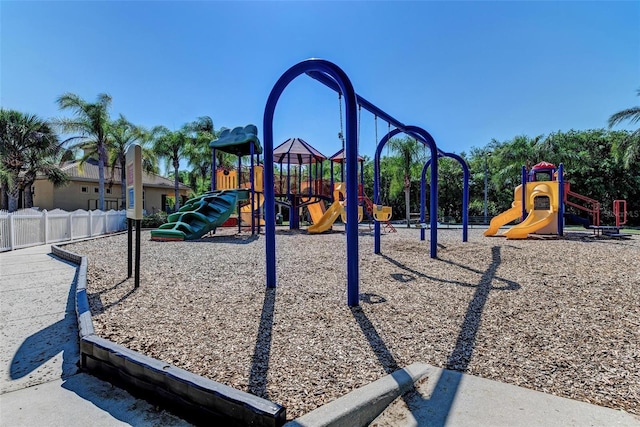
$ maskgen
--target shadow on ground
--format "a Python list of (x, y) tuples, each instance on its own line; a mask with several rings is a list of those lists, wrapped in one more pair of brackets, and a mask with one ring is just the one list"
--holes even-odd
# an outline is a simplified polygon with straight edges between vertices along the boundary
[[(26, 338), (19, 347), (13, 357), (10, 365), (9, 374), (11, 380), (17, 380), (30, 374), (62, 352), (62, 378), (66, 378), (78, 372), (79, 346), (77, 323), (75, 312), (75, 288), (78, 272), (76, 268), (76, 274), (71, 284), (67, 298), (64, 318), (42, 329)], [(32, 314), (37, 316), (37, 312)]]
[[(445, 426), (463, 374), (470, 364), (485, 305), (491, 290), (506, 290), (515, 291), (520, 289), (520, 284), (496, 277), (496, 271), (501, 262), (500, 247), (494, 246), (492, 250), (492, 261), (484, 272), (451, 261), (439, 260), (482, 275), (476, 285), (461, 282), (437, 279), (409, 268), (387, 256), (382, 256), (395, 265), (414, 275), (434, 280), (438, 282), (476, 288), (475, 292), (467, 307), (464, 320), (453, 349), (444, 364), (446, 369), (441, 374), (430, 396), (426, 398), (421, 395), (415, 387), (402, 397), (415, 419), (430, 426)], [(393, 355), (361, 307), (352, 307), (352, 314), (377, 357), (381, 365), (388, 374), (395, 372), (399, 367)], [(505, 282), (507, 286), (499, 287), (493, 287), (494, 280)], [(402, 274), (402, 281), (407, 279), (406, 274)]]

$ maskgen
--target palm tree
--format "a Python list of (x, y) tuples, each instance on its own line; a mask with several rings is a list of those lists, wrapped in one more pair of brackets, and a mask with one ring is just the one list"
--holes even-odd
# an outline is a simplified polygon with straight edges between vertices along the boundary
[[(405, 211), (407, 223), (407, 227), (410, 227), (410, 198), (411, 176), (413, 165), (419, 162), (424, 162), (423, 147), (417, 140), (409, 137), (403, 138), (394, 138), (389, 141), (390, 149), (394, 152), (399, 155), (402, 163), (403, 184), (405, 199)], [(430, 213), (434, 215), (437, 213)]]
[[(189, 172), (188, 180), (189, 184), (194, 190), (198, 194), (205, 192), (210, 188), (207, 184), (210, 179), (212, 162), (211, 155), (212, 150), (209, 145), (212, 140), (216, 139), (218, 135), (214, 128), (213, 121), (209, 116), (204, 116), (185, 126), (191, 131), (190, 142), (185, 149), (185, 155), (193, 169)], [(227, 153), (218, 150), (218, 158)]]
[(126, 153), (130, 145), (137, 142), (142, 148), (143, 160), (143, 170), (148, 173), (153, 173), (157, 172), (157, 160), (153, 151), (146, 149), (145, 144), (150, 140), (148, 131), (141, 127), (131, 124), (121, 113), (118, 119), (110, 123), (108, 131), (109, 138), (108, 149), (108, 163), (111, 173), (111, 180), (113, 180), (116, 167), (120, 167), (121, 197), (121, 209), (124, 209), (126, 201)]
[[(622, 159), (625, 167), (629, 168), (634, 161), (640, 159), (640, 128), (639, 128), (629, 134), (620, 144), (616, 144), (613, 148), (617, 157)], [(638, 123), (640, 120), (640, 106), (636, 106), (618, 112), (612, 115), (608, 121), (609, 128), (627, 120), (632, 124)], [(637, 95), (640, 96), (640, 89), (637, 90)]]
[(33, 194), (32, 187), (38, 174), (43, 174), (53, 183), (54, 187), (58, 187), (66, 185), (69, 181), (69, 177), (60, 167), (65, 161), (70, 160), (67, 156), (69, 152), (63, 149), (61, 144), (55, 144), (39, 149), (31, 149), (26, 151), (26, 169), (23, 178), (23, 186), (25, 200), (24, 207), (29, 208), (33, 207)]
[(514, 186), (520, 181), (521, 169), (523, 165), (528, 169), (540, 161), (543, 156), (543, 151), (541, 143), (544, 135), (539, 135), (533, 138), (523, 135), (518, 135), (511, 140), (500, 143), (493, 138), (489, 146), (493, 153), (492, 160), (497, 165), (497, 170), (492, 179), (497, 188)]
[(174, 209), (176, 212), (180, 206), (179, 189), (180, 179), (180, 170), (179, 172), (180, 161), (185, 155), (186, 150), (190, 142), (190, 130), (187, 124), (177, 131), (172, 131), (164, 126), (157, 126), (152, 130), (153, 138), (153, 149), (155, 153), (166, 161), (167, 166), (173, 166), (175, 204)]
[(8, 198), (7, 208), (10, 212), (17, 210), (20, 190), (24, 188), (27, 192), (27, 205), (32, 207), (31, 187), (38, 172), (42, 172), (57, 185), (65, 184), (67, 176), (59, 169), (54, 160), (57, 155), (63, 151), (57, 136), (48, 123), (34, 115), (25, 114), (14, 110), (0, 109), (0, 180)]
[(56, 100), (61, 110), (70, 110), (74, 113), (75, 117), (58, 119), (57, 124), (64, 133), (73, 133), (77, 132), (81, 134), (70, 138), (64, 142), (78, 140), (83, 144), (94, 145), (98, 158), (99, 188), (99, 199), (98, 208), (104, 211), (105, 185), (104, 167), (107, 160), (108, 130), (110, 121), (108, 112), (112, 99), (109, 95), (103, 93), (99, 94), (95, 103), (91, 103), (87, 102), (74, 93), (65, 93)]

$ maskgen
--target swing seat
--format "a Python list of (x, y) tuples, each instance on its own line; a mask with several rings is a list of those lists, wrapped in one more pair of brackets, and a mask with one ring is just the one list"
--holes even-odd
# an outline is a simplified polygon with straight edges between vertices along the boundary
[[(362, 221), (363, 217), (363, 208), (362, 206), (358, 206), (358, 223), (360, 223)], [(341, 216), (342, 222), (346, 224), (347, 223), (347, 219), (346, 212), (345, 208), (342, 209)]]
[(373, 216), (376, 221), (388, 221), (391, 219), (392, 213), (392, 207), (388, 206), (378, 205), (373, 205)]

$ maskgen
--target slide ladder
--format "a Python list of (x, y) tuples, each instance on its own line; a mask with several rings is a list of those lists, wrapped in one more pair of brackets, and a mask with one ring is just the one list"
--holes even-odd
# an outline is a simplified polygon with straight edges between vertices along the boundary
[[(600, 226), (600, 203), (596, 200), (590, 198), (579, 194), (567, 189), (565, 199), (565, 204), (586, 212), (592, 216), (591, 224), (595, 226)], [(573, 197), (587, 203), (589, 206), (584, 206), (569, 200), (568, 199), (569, 196)]]

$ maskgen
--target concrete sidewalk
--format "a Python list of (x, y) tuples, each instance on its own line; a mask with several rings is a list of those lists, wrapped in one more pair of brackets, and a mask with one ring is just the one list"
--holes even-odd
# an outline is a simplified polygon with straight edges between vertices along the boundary
[(425, 365), (426, 373), (424, 379), (416, 384), (413, 392), (395, 400), (384, 412), (371, 423), (371, 427), (455, 426), (460, 427), (490, 426), (519, 427), (567, 427), (600, 426), (606, 427), (621, 426), (629, 427), (640, 426), (640, 418), (625, 412), (552, 395), (525, 388)]
[(183, 420), (156, 408), (143, 400), (133, 398), (130, 394), (92, 376), (78, 372), (79, 344), (75, 305), (75, 280), (77, 265), (52, 257), (50, 244), (8, 252), (0, 253), (0, 335), (2, 344), (0, 348), (0, 426), (116, 426), (121, 425), (144, 426), (191, 426)]
[(520, 387), (439, 368), (423, 363), (417, 362), (347, 394), (287, 423), (284, 427), (366, 427), (475, 427), (480, 426), (503, 427), (614, 427), (640, 427), (640, 418), (625, 412), (568, 399)]

